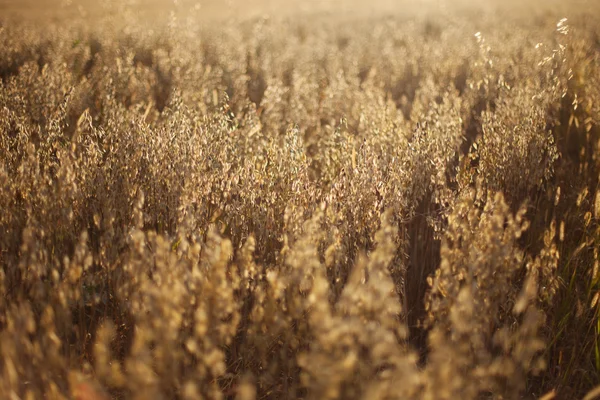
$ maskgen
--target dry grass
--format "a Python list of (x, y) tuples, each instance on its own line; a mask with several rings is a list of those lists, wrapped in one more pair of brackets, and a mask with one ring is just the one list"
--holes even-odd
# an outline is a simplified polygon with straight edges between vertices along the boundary
[(600, 383), (600, 148), (600, 7), (530, 6), (527, 16), (504, 9), (448, 7), (443, 13), (406, 9), (399, 15), (380, 8), (378, 14), (332, 13), (331, 7), (318, 13), (245, 18), (230, 16), (212, 24), (194, 7), (149, 24), (140, 22), (126, 2), (108, 3), (111, 19), (65, 13), (51, 16), (58, 24), (6, 19), (0, 27), (0, 373), (0, 399), (102, 399), (456, 399), (582, 398)]

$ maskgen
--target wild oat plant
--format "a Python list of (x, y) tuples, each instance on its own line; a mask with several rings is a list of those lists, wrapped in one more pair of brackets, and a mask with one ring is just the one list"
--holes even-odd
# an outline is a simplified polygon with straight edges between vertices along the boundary
[(330, 14), (233, 20), (211, 25), (181, 21), (151, 28), (126, 20), (109, 23), (37, 25), (5, 20), (0, 30), (0, 399), (460, 399), (581, 398), (600, 383), (600, 36), (598, 8), (569, 10), (569, 20), (548, 7), (525, 18), (517, 13), (433, 13), (409, 19), (399, 15), (343, 18)]

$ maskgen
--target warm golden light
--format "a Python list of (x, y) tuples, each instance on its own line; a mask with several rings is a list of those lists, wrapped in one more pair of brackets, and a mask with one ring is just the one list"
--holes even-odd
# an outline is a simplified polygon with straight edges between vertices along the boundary
[(205, 400), (431, 400), (594, 399), (600, 392), (600, 28), (600, 2), (585, 0), (0, 0), (0, 400)]

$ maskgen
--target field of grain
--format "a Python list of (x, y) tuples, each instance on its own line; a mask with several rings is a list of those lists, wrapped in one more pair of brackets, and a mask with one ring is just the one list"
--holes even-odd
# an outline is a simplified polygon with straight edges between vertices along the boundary
[(600, 399), (600, 5), (592, 1), (509, 1), (423, 0), (417, 1), (135, 0), (0, 0), (0, 399), (427, 399)]

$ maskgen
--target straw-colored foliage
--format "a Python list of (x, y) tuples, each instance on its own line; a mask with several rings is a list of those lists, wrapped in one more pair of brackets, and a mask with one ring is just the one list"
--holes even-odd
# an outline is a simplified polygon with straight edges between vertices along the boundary
[(131, 22), (37, 26), (7, 21), (0, 28), (0, 399), (292, 399), (497, 399), (582, 397), (600, 382), (600, 191), (600, 51), (598, 21), (589, 10), (575, 10), (567, 21), (551, 9), (527, 16), (464, 11), (411, 18), (396, 15), (342, 18), (332, 14), (230, 20), (214, 24), (174, 22), (149, 28)]

